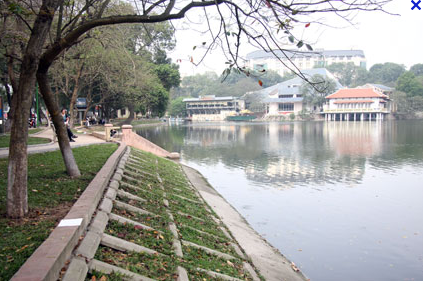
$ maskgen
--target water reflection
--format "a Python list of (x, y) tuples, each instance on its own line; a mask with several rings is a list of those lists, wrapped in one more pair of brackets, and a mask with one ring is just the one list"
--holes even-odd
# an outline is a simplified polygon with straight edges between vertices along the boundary
[(249, 223), (273, 245), (290, 258), (314, 281), (399, 280), (423, 280), (423, 205), (420, 200), (423, 196), (423, 121), (403, 121), (399, 122), (359, 122), (267, 123), (239, 124), (235, 123), (195, 124), (185, 126), (142, 129), (139, 133), (168, 150), (181, 152), (182, 162), (199, 170), (222, 195), (246, 218)]
[(394, 170), (404, 164), (421, 165), (423, 157), (423, 122), (416, 121), (412, 122), (335, 122), (289, 123), (238, 124), (231, 123), (199, 124), (176, 127), (158, 127), (153, 130), (142, 129), (137, 132), (170, 151), (177, 151), (181, 153), (185, 161), (192, 161), (209, 165), (221, 163), (228, 167), (244, 169), (247, 178), (259, 185), (267, 185), (271, 182), (275, 188), (289, 188), (301, 185), (314, 185), (343, 183), (356, 184), (361, 182), (367, 165), (384, 170)]

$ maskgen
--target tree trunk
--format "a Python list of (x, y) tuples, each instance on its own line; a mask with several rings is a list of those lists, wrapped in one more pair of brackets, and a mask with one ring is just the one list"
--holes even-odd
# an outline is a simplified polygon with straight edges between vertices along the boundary
[(37, 69), (42, 49), (50, 27), (58, 1), (52, 0), (44, 0), (34, 23), (31, 35), (27, 45), (21, 66), (18, 91), (14, 93), (14, 103), (16, 100), (16, 107), (13, 116), (13, 122), (11, 130), (9, 152), (8, 175), (7, 198), (7, 216), (14, 218), (24, 217), (28, 212), (27, 183), (27, 149), (28, 127), (28, 115), (33, 99)]
[(67, 134), (67, 130), (63, 121), (63, 118), (60, 112), (60, 109), (49, 86), (48, 82), (47, 69), (39, 69), (37, 73), (37, 79), (40, 89), (40, 91), (43, 96), (44, 101), (50, 114), (57, 133), (59, 146), (61, 151), (68, 175), (72, 177), (79, 177), (81, 174), (78, 167), (74, 157), (70, 146), (69, 139)]
[(122, 125), (130, 125), (135, 118), (135, 113), (134, 106), (132, 105), (128, 105), (128, 108), (130, 113), (127, 119), (122, 122)]

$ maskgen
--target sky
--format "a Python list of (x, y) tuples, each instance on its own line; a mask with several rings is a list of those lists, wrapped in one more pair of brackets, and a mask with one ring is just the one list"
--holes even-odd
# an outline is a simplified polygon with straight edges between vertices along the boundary
[[(412, 10), (413, 5), (410, 0), (395, 0), (384, 7), (388, 11), (399, 16), (389, 15), (382, 12), (359, 12), (353, 21), (356, 25), (352, 26), (334, 17), (326, 18), (327, 23), (340, 28), (335, 28), (313, 25), (305, 31), (304, 38), (308, 39), (314, 49), (322, 48), (326, 50), (345, 50), (356, 49), (363, 50), (366, 56), (368, 69), (374, 64), (388, 62), (403, 64), (408, 68), (414, 64), (423, 62), (423, 2), (419, 5), (421, 10), (416, 9)], [(219, 74), (226, 68), (225, 62), (226, 60), (220, 50), (213, 51), (200, 66), (194, 66), (190, 61), (191, 55), (196, 62), (200, 56), (198, 51), (193, 51), (193, 47), (208, 39), (192, 29), (189, 24), (176, 23), (176, 38), (177, 42), (176, 48), (169, 54), (173, 61), (179, 60), (181, 74), (185, 76), (212, 71)], [(240, 55), (244, 55), (257, 49), (251, 46), (246, 46)], [(190, 18), (196, 18), (195, 11), (191, 11)]]

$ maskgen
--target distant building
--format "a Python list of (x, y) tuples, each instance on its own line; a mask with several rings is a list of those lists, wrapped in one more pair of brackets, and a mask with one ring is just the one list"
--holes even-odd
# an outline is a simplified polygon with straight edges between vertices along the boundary
[(381, 120), (385, 119), (385, 115), (390, 113), (389, 105), (390, 101), (389, 96), (378, 91), (371, 87), (367, 88), (341, 89), (326, 97), (327, 103), (324, 108), (325, 119), (331, 121), (353, 121), (376, 120)]
[(394, 91), (394, 88), (388, 87), (384, 85), (378, 84), (373, 84), (369, 83), (362, 86), (356, 87), (359, 88), (371, 88), (375, 91), (379, 93), (381, 93), (387, 96), (391, 100), (389, 101), (391, 102), (387, 103), (388, 109), (390, 112), (391, 113), (395, 113), (397, 110), (397, 105), (391, 98)]
[[(297, 114), (304, 108), (303, 99), (300, 89), (302, 85), (305, 81), (299, 77), (295, 77), (295, 78), (285, 81), (259, 91), (255, 92), (258, 95), (264, 96), (263, 101), (266, 105), (266, 116), (274, 116), (290, 114), (292, 113)], [(334, 80), (338, 89), (342, 87), (342, 86), (332, 74), (327, 70), (323, 68), (316, 68), (314, 69), (305, 70), (302, 72), (306, 77), (310, 78), (317, 74), (322, 76), (322, 77)]]
[[(291, 70), (282, 63), (284, 63), (292, 69), (296, 67), (301, 70), (316, 68), (323, 68), (335, 63), (353, 63), (354, 65), (366, 68), (366, 59), (363, 50), (325, 50), (310, 51), (296, 51), (292, 50), (282, 53), (280, 50), (274, 51), (275, 54), (261, 50), (256, 51), (249, 53), (246, 57), (247, 61), (246, 66), (257, 71), (268, 70), (273, 70), (277, 72), (282, 76), (291, 72)], [(282, 61), (282, 62), (277, 58), (279, 57)]]
[(193, 121), (223, 121), (229, 115), (235, 114), (245, 109), (245, 102), (237, 98), (231, 96), (225, 97), (216, 97), (213, 95), (196, 98), (187, 98), (182, 101), (186, 103), (186, 108), (188, 117), (191, 117)]

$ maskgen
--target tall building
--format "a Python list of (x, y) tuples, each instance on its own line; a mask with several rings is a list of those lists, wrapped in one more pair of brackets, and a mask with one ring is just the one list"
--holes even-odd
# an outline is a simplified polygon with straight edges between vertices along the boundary
[(279, 50), (274, 51), (275, 54), (261, 50), (255, 51), (247, 54), (247, 67), (256, 71), (269, 70), (277, 71), (281, 75), (283, 75), (291, 72), (288, 67), (292, 69), (296, 67), (301, 70), (305, 70), (319, 67), (323, 68), (334, 63), (353, 63), (354, 65), (366, 68), (366, 59), (363, 50), (321, 50), (309, 51), (300, 51), (292, 50), (283, 52)]

